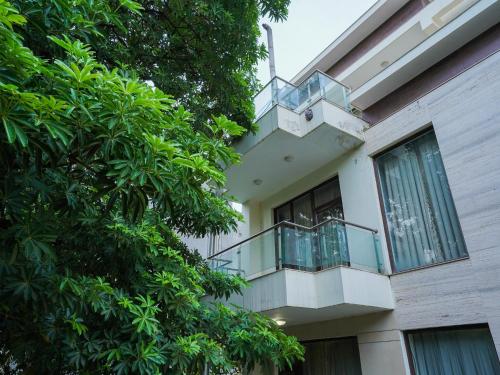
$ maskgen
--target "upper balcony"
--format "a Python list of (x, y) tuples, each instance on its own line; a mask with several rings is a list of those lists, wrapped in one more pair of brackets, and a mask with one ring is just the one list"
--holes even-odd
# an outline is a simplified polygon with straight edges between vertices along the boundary
[(346, 87), (323, 73), (316, 71), (297, 87), (277, 77), (270, 81), (255, 98), (256, 117), (259, 128), (258, 133), (245, 135), (234, 147), (242, 156), (242, 164), (230, 167), (226, 172), (227, 178), (227, 187), (230, 193), (242, 202), (252, 199), (263, 199), (308, 174), (312, 168), (317, 168), (335, 159), (363, 143), (363, 129), (367, 124), (355, 115), (355, 109), (351, 106), (349, 98), (350, 90)]
[(267, 315), (275, 319), (284, 320), (290, 325), (364, 314), (392, 309), (393, 303), (389, 279), (386, 274), (377, 231), (338, 219), (330, 219), (312, 227), (306, 227), (285, 221), (275, 225), (235, 245), (208, 258), (209, 263), (213, 269), (232, 274), (238, 274), (250, 281), (251, 286), (243, 291), (243, 296), (232, 296), (230, 302)]

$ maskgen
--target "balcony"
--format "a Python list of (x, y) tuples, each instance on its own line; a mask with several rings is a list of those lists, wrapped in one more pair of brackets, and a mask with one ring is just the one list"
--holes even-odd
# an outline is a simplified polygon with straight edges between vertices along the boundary
[(337, 219), (331, 219), (310, 228), (288, 222), (282, 222), (231, 247), (208, 258), (211, 268), (221, 272), (240, 275), (250, 281), (251, 286), (243, 291), (243, 296), (232, 296), (229, 302), (238, 304), (254, 311), (261, 312), (275, 319), (284, 320), (290, 325), (357, 315), (393, 309), (392, 293), (382, 258), (378, 234), (375, 230)]
[(312, 167), (317, 168), (335, 159), (363, 143), (363, 129), (367, 124), (354, 115), (355, 111), (349, 100), (349, 89), (326, 75), (316, 71), (297, 87), (277, 77), (270, 81), (255, 98), (256, 117), (259, 130), (256, 134), (248, 134), (235, 145), (236, 150), (242, 155), (242, 163), (226, 170), (228, 192), (242, 202), (252, 199), (262, 200), (280, 190), (283, 186), (291, 184), (309, 173)]

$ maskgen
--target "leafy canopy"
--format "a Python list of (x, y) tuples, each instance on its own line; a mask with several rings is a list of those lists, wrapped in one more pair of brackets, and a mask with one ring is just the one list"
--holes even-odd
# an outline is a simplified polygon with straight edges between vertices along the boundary
[[(223, 115), (209, 118), (194, 129), (194, 116), (170, 96), (138, 79), (135, 73), (101, 64), (88, 45), (74, 38), (94, 41), (102, 21), (120, 26), (124, 14), (137, 15), (141, 6), (129, 0), (123, 0), (117, 5), (110, 1), (54, 1), (47, 12), (46, 1), (26, 1), (22, 16), (10, 2), (0, 1), (0, 372), (35, 374), (200, 374), (207, 365), (214, 374), (252, 368), (255, 364), (269, 362), (283, 368), (303, 355), (295, 338), (286, 336), (272, 321), (257, 314), (215, 303), (201, 302), (205, 295), (221, 298), (240, 292), (245, 283), (242, 279), (210, 271), (202, 259), (183, 245), (175, 233), (198, 235), (230, 231), (240, 218), (220, 192), (224, 184), (223, 165), (238, 162), (238, 156), (228, 144), (228, 139), (241, 134), (245, 130)], [(23, 43), (28, 37), (24, 31), (36, 24), (31, 18), (44, 17), (50, 26), (55, 14), (61, 17), (58, 21), (72, 36), (50, 36), (38, 47), (52, 52), (40, 55)]]
[(32, 49), (37, 56), (49, 58), (62, 52), (46, 41), (47, 34), (61, 38), (65, 35), (79, 39), (91, 45), (96, 52), (98, 60), (109, 67), (124, 64), (136, 71), (142, 79), (153, 81), (156, 86), (180, 100), (193, 114), (195, 123), (200, 125), (213, 114), (224, 114), (230, 119), (247, 128), (251, 128), (253, 115), (253, 104), (251, 99), (259, 85), (255, 78), (255, 63), (267, 54), (264, 46), (258, 43), (259, 30), (258, 21), (260, 16), (268, 16), (275, 20), (284, 20), (290, 0), (142, 0), (139, 4), (129, 0), (100, 1), (34, 0), (14, 0), (13, 4), (24, 14), (28, 15), (28, 21), (24, 26), (25, 45)]

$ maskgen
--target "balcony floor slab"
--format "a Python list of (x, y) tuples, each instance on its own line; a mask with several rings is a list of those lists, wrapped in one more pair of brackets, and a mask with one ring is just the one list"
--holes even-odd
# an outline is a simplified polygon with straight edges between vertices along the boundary
[(306, 121), (303, 114), (299, 114), (277, 105), (259, 120), (260, 129), (257, 134), (245, 136), (236, 146), (236, 150), (242, 155), (241, 164), (230, 167), (226, 172), (228, 193), (234, 196), (242, 203), (250, 199), (262, 200), (310, 173), (312, 165), (317, 168), (337, 158), (364, 143), (362, 130), (365, 123), (358, 118), (323, 100), (311, 105), (314, 116), (311, 121)]
[(288, 269), (281, 270), (255, 279), (250, 282), (250, 287), (244, 290), (242, 295), (232, 296), (228, 302), (238, 305), (253, 311), (260, 312), (274, 319), (286, 320), (288, 325), (302, 324), (310, 322), (329, 320), (344, 317), (361, 315), (394, 309), (394, 303), (389, 279), (387, 276), (371, 272), (345, 267), (336, 267), (313, 273)]

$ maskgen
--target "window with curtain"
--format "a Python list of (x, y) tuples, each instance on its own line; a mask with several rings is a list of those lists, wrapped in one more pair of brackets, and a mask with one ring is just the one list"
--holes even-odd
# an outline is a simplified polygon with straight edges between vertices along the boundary
[(357, 338), (345, 338), (302, 343), (305, 349), (305, 361), (295, 363), (292, 370), (281, 372), (280, 375), (362, 375)]
[(417, 138), (387, 152), (376, 159), (383, 199), (384, 208), (389, 234), (395, 271), (401, 271), (467, 256), (467, 251), (439, 149), (434, 131), (429, 131)]
[(500, 375), (500, 365), (493, 341), (488, 328), (484, 327), (473, 328), (441, 330), (428, 330), (412, 332), (407, 334), (413, 367), (415, 375)]

